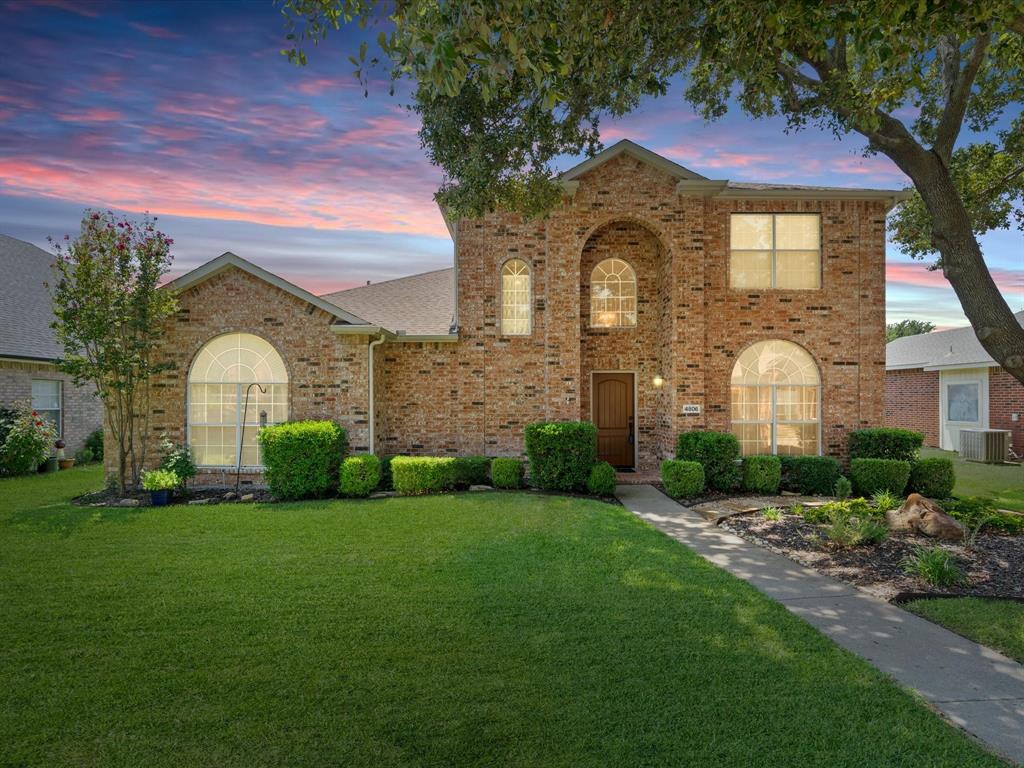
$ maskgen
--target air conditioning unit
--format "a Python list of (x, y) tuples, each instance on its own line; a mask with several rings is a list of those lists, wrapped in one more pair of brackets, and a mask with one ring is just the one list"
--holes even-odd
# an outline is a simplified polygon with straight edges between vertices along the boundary
[(989, 463), (1000, 463), (1008, 461), (1011, 433), (1007, 430), (968, 429), (960, 429), (960, 457), (968, 460)]

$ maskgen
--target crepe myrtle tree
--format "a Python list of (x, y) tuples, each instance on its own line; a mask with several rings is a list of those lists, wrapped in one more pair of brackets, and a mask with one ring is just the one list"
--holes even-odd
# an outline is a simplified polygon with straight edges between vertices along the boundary
[[(391, 78), (414, 82), (412, 107), (422, 120), (421, 139), (430, 158), (447, 176), (436, 198), (456, 215), (476, 215), (500, 206), (530, 215), (544, 212), (561, 198), (551, 164), (556, 156), (599, 151), (599, 119), (629, 114), (645, 96), (663, 97), (676, 77), (684, 82), (684, 96), (707, 120), (722, 117), (733, 102), (751, 117), (783, 116), (793, 131), (812, 123), (840, 135), (856, 132), (866, 139), (866, 153), (884, 153), (912, 180), (914, 194), (893, 216), (892, 236), (914, 257), (932, 259), (951, 284), (983, 347), (1010, 373), (1024, 383), (1024, 335), (983, 260), (976, 236), (991, 229), (1024, 224), (1020, 201), (1024, 187), (1024, 51), (1024, 0), (856, 0), (814, 3), (803, 0), (597, 0), (575, 3), (558, 0), (464, 0), (455, 4), (418, 0), (383, 3), (373, 0), (278, 0), (286, 22), (288, 58), (304, 65), (308, 48), (345, 23), (383, 24), (377, 40), (384, 57), (369, 56), (365, 41), (350, 58), (364, 84), (371, 66), (385, 61)], [(964, 127), (989, 138), (961, 137)]]
[(71, 375), (76, 384), (93, 383), (104, 406), (106, 425), (116, 447), (117, 481), (120, 492), (137, 486), (145, 462), (149, 433), (148, 414), (149, 378), (173, 365), (155, 358), (157, 346), (163, 335), (165, 322), (178, 309), (174, 293), (159, 286), (171, 263), (170, 247), (173, 241), (155, 228), (155, 218), (137, 222), (107, 213), (85, 211), (78, 236), (53, 243), (56, 255), (50, 288), (55, 318), (52, 326), (65, 352), (60, 368)]

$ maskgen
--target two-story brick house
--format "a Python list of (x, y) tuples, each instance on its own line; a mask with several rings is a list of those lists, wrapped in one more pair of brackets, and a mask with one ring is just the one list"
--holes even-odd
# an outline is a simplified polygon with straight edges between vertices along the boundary
[[(706, 178), (625, 140), (563, 174), (565, 201), (545, 218), (531, 220), (499, 211), (474, 220), (449, 221), (455, 251), (453, 268), (316, 297), (229, 253), (174, 281), (182, 307), (170, 327), (165, 350), (178, 367), (153, 383), (152, 424), (156, 430), (193, 446), (200, 464), (215, 469), (235, 466), (241, 441), (243, 466), (260, 466), (255, 438), (261, 410), (269, 421), (330, 417), (347, 428), (353, 450), (381, 453), (521, 455), (524, 425), (537, 420), (592, 419), (598, 424), (600, 455), (621, 467), (653, 468), (672, 452), (678, 432), (700, 428), (733, 430), (747, 453), (844, 454), (848, 430), (882, 423), (884, 390), (885, 217), (900, 191), (737, 183)], [(250, 399), (243, 439), (242, 413), (247, 390)]]

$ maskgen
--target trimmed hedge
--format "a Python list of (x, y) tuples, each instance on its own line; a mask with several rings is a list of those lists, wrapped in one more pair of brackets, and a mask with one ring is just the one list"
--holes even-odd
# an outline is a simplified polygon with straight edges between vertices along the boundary
[(345, 458), (341, 464), (339, 480), (339, 491), (341, 495), (349, 497), (364, 498), (370, 495), (380, 484), (381, 476), (381, 463), (379, 458), (370, 454), (362, 454)]
[(480, 456), (471, 456), (467, 457), (455, 457), (455, 487), (459, 489), (465, 489), (472, 485), (485, 485), (490, 483), (490, 465), (491, 461), (488, 457)]
[(682, 433), (678, 436), (676, 454), (677, 460), (698, 462), (703, 468), (706, 485), (713, 490), (726, 491), (733, 490), (740, 482), (740, 470), (737, 463), (740, 457), (740, 446), (737, 438), (731, 433), (712, 431), (692, 431)]
[(952, 460), (947, 458), (937, 457), (920, 459), (913, 464), (910, 475), (908, 486), (908, 490), (935, 499), (944, 499), (951, 496), (955, 485), (955, 472)]
[(781, 461), (777, 456), (767, 455), (754, 455), (743, 458), (742, 475), (743, 488), (748, 491), (759, 493), (774, 494), (778, 492), (781, 479)]
[(517, 489), (523, 487), (524, 465), (519, 459), (511, 458), (494, 458), (490, 464), (491, 483), (495, 488), (506, 489)]
[(661, 465), (661, 478), (667, 494), (674, 498), (684, 498), (696, 496), (704, 490), (705, 484), (705, 476), (704, 469), (700, 463), (692, 461), (678, 460), (664, 460)]
[(597, 429), (592, 422), (541, 422), (527, 425), (525, 429), (525, 447), (529, 462), (529, 472), (532, 484), (544, 490), (577, 491), (585, 489), (592, 467), (596, 460)]
[(589, 493), (600, 496), (610, 496), (614, 495), (616, 484), (616, 478), (615, 471), (611, 464), (605, 461), (601, 461), (594, 464), (590, 472), (587, 483), (587, 489)]
[(450, 457), (424, 457), (396, 456), (390, 461), (394, 488), (396, 492), (402, 495), (417, 495), (453, 489), (455, 481), (455, 459)]
[(328, 496), (337, 488), (339, 467), (347, 446), (345, 430), (332, 421), (295, 421), (264, 427), (258, 434), (265, 471), (264, 478), (272, 494), (279, 499), (296, 499)]
[(836, 458), (825, 456), (780, 456), (782, 474), (781, 489), (806, 495), (832, 495), (837, 481), (841, 475), (841, 466)]
[(385, 491), (394, 491), (391, 467), (391, 462), (395, 457), (395, 455), (387, 455), (380, 457), (380, 481), (378, 486), (378, 490)]
[(867, 458), (897, 460), (911, 462), (917, 460), (924, 438), (923, 434), (906, 429), (894, 428), (868, 428), (851, 431), (848, 437), (850, 459)]
[(911, 462), (892, 459), (868, 458), (851, 459), (850, 466), (850, 477), (855, 492), (860, 495), (869, 496), (879, 492), (886, 491), (898, 496), (902, 496), (907, 485), (911, 471)]

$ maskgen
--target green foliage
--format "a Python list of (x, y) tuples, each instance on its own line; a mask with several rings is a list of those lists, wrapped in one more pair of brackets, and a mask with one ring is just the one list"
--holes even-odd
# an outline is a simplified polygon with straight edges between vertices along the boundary
[(996, 509), (992, 501), (983, 497), (967, 497), (955, 499), (948, 499), (942, 502), (943, 510), (962, 523), (970, 530), (981, 530), (1012, 535), (1019, 535), (1024, 534), (1024, 515), (1007, 512), (1002, 512)]
[(938, 545), (929, 548), (921, 547), (916, 547), (913, 553), (904, 561), (903, 565), (905, 572), (918, 577), (930, 585), (941, 587), (960, 586), (967, 582), (966, 576), (957, 561), (950, 552)]
[(91, 463), (96, 459), (90, 448), (81, 448), (74, 456), (77, 465), (83, 465)]
[(522, 487), (524, 474), (524, 464), (518, 459), (501, 457), (492, 460), (490, 468), (492, 485), (496, 488), (505, 489), (517, 489)]
[(911, 468), (910, 462), (892, 459), (870, 458), (855, 458), (850, 461), (850, 475), (855, 492), (862, 495), (870, 496), (880, 491), (887, 491), (895, 495), (902, 495), (909, 479)]
[(889, 459), (910, 462), (916, 461), (924, 438), (923, 434), (909, 430), (897, 428), (869, 428), (851, 431), (848, 438), (849, 444), (850, 458)]
[(258, 434), (265, 471), (264, 477), (272, 494), (279, 499), (319, 498), (332, 494), (337, 485), (340, 464), (347, 446), (346, 431), (332, 421), (298, 421), (266, 426)]
[(360, 454), (347, 457), (341, 462), (339, 478), (339, 492), (342, 496), (362, 498), (368, 497), (378, 486), (381, 480), (381, 461), (373, 454)]
[(740, 456), (740, 448), (738, 440), (733, 434), (724, 432), (695, 430), (679, 434), (676, 449), (676, 459), (686, 461), (695, 461), (703, 467), (705, 479), (708, 488), (720, 491), (732, 491), (740, 482), (740, 470), (738, 463)]
[(778, 507), (771, 506), (761, 510), (761, 515), (766, 519), (774, 522), (782, 519), (783, 513)]
[(182, 483), (182, 479), (175, 472), (164, 469), (155, 469), (142, 472), (142, 486), (144, 490), (151, 491), (173, 490)]
[(460, 489), (465, 489), (472, 485), (485, 485), (489, 483), (491, 458), (482, 456), (472, 456), (468, 457), (458, 457), (454, 458), (455, 488)]
[(756, 493), (777, 494), (781, 480), (781, 461), (777, 456), (765, 455), (744, 457), (742, 465), (742, 481), (744, 490)]
[(450, 457), (428, 457), (396, 456), (391, 461), (394, 490), (402, 495), (417, 495), (438, 492), (453, 489), (455, 482), (455, 459)]
[(394, 491), (391, 467), (391, 461), (396, 457), (392, 455), (380, 456), (380, 465), (381, 477), (378, 489), (384, 491)]
[(674, 498), (687, 498), (699, 495), (705, 489), (705, 476), (704, 469), (700, 463), (694, 461), (676, 460), (664, 460), (661, 465), (661, 479), (666, 492), (670, 496)]
[(852, 494), (852, 484), (849, 479), (844, 476), (840, 476), (836, 481), (834, 487), (834, 495), (841, 500), (847, 500)]
[(102, 429), (97, 429), (89, 434), (84, 442), (84, 447), (91, 451), (95, 460), (102, 461), (104, 457), (104, 437)]
[(185, 444), (175, 445), (165, 438), (161, 445), (162, 458), (160, 464), (160, 468), (174, 472), (178, 477), (182, 485), (186, 484), (187, 480), (195, 476), (197, 471), (189, 446)]
[(816, 506), (806, 505), (799, 505), (793, 509), (793, 514), (800, 514), (807, 522), (818, 523), (829, 522), (837, 519), (853, 517), (862, 518), (876, 518), (880, 519), (881, 515), (872, 505), (863, 498), (854, 498), (845, 500), (827, 502)]
[(887, 490), (881, 490), (872, 494), (871, 501), (876, 510), (883, 514), (887, 511), (900, 508), (904, 501), (904, 497), (896, 495)]
[(544, 490), (577, 491), (585, 490), (590, 471), (596, 460), (597, 430), (591, 422), (541, 422), (527, 425), (525, 429), (525, 447), (529, 462), (529, 473), (532, 484)]
[(13, 418), (7, 416), (5, 441), (0, 446), (0, 475), (22, 475), (32, 473), (52, 454), (56, 435), (54, 426), (32, 409), (28, 403), (15, 403)]
[(13, 408), (4, 407), (0, 406), (0, 446), (2, 446), (6, 440), (7, 435), (18, 415), (18, 411)]
[(952, 493), (956, 482), (954, 466), (952, 460), (947, 458), (936, 457), (918, 459), (912, 466), (908, 488), (909, 492), (915, 492), (933, 499), (943, 499), (949, 497)]
[(888, 343), (896, 339), (911, 336), (923, 334), (931, 332), (935, 327), (933, 323), (925, 321), (910, 319), (906, 319), (895, 323), (890, 323), (886, 325), (886, 342)]
[(837, 459), (826, 456), (780, 456), (782, 471), (781, 489), (788, 491), (795, 492), (805, 495), (831, 495), (840, 476), (841, 468)]
[(587, 483), (587, 489), (590, 494), (607, 497), (614, 495), (616, 486), (616, 476), (615, 471), (611, 464), (605, 461), (601, 461), (594, 464), (590, 472)]
[(831, 548), (838, 549), (846, 549), (861, 546), (879, 544), (888, 535), (888, 527), (884, 522), (867, 516), (861, 516), (833, 512), (823, 530), (825, 538)]

